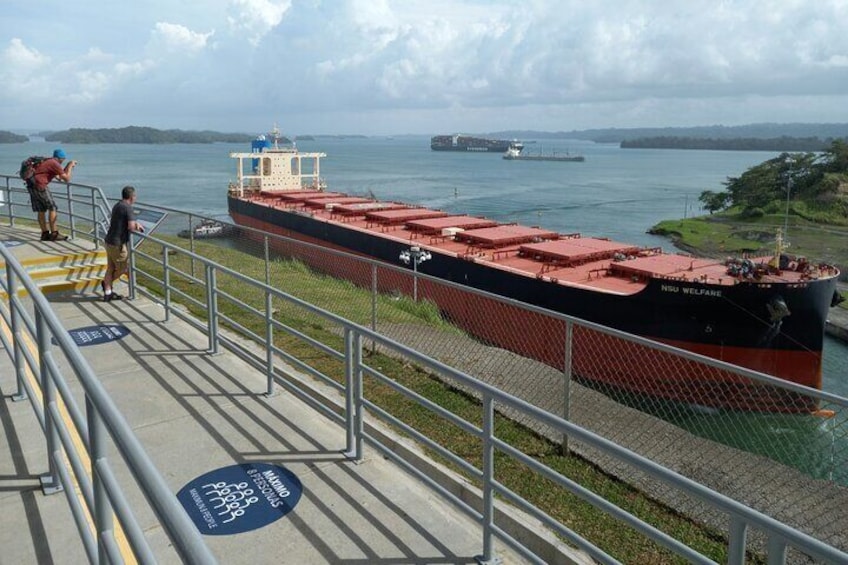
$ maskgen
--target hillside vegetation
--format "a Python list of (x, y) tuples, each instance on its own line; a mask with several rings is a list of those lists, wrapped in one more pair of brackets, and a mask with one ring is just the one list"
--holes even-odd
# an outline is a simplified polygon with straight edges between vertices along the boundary
[(0, 143), (22, 143), (28, 141), (28, 137), (23, 135), (16, 134), (12, 132), (8, 131), (0, 130)]
[[(577, 139), (593, 141), (599, 143), (617, 143), (636, 139), (662, 137), (724, 140), (741, 139), (771, 139), (784, 137), (797, 138), (815, 138), (821, 140), (848, 138), (848, 123), (758, 123), (738, 126), (715, 125), (711, 126), (677, 127), (610, 128), (549, 132), (544, 132), (529, 130), (511, 130), (489, 133), (490, 136), (508, 139), (514, 138), (523, 139)], [(805, 151), (810, 149), (797, 147), (790, 150)]]
[(699, 198), (709, 216), (680, 220), (666, 220), (651, 228), (650, 233), (671, 236), (678, 246), (700, 255), (719, 256), (731, 253), (760, 252), (771, 253), (779, 229), (787, 229), (786, 239), (791, 245), (790, 251), (844, 267), (848, 266), (848, 247), (844, 243), (848, 234), (848, 142), (835, 141), (822, 153), (784, 153), (751, 168), (738, 177), (729, 177), (724, 183), (726, 190), (720, 192), (707, 190), (702, 192)]
[(212, 143), (216, 142), (239, 143), (246, 143), (254, 139), (251, 135), (239, 133), (224, 133), (207, 131), (160, 130), (148, 127), (130, 126), (121, 128), (95, 129), (74, 128), (67, 130), (43, 134), (46, 141), (79, 144), (104, 143), (170, 144), (175, 143)]
[(704, 150), (764, 151), (825, 151), (833, 143), (833, 139), (823, 140), (817, 137), (807, 137), (803, 138), (784, 136), (773, 138), (734, 138), (730, 139), (714, 138), (660, 136), (658, 137), (648, 137), (622, 141), (619, 147), (626, 148), (681, 149)]

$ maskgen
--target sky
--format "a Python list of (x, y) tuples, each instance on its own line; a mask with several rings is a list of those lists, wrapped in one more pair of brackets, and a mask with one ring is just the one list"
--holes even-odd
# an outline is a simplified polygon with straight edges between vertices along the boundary
[(116, 0), (108, 1), (1, 0), (0, 5), (0, 131), (141, 126), (158, 128), (252, 133), (267, 131), (275, 123), (286, 134), (356, 134), (373, 135), (479, 133), (513, 130), (564, 131), (600, 128), (669, 127), (763, 123), (848, 123), (848, 0), (295, 0)]

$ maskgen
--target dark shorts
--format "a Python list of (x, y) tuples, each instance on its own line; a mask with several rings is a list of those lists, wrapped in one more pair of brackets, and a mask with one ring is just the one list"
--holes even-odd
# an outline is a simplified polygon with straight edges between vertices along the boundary
[(45, 212), (53, 210), (56, 210), (56, 204), (48, 188), (41, 190), (36, 188), (32, 183), (28, 183), (27, 186), (29, 193), (33, 212)]

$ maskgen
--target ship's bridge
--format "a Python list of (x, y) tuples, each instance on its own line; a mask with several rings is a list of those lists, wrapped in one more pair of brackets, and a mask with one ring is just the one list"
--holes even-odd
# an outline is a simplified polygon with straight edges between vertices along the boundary
[(302, 190), (306, 187), (311, 187), (316, 190), (320, 189), (320, 159), (327, 156), (322, 152), (308, 153), (300, 152), (295, 148), (273, 148), (260, 151), (240, 153), (231, 153), (230, 157), (238, 160), (237, 181), (231, 189), (241, 198), (246, 190), (262, 193), (277, 193)]

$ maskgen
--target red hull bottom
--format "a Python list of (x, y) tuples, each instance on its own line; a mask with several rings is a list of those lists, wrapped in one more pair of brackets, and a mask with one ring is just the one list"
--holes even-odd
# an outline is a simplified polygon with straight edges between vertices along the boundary
[[(817, 410), (817, 402), (809, 396), (762, 384), (734, 373), (574, 324), (571, 339), (572, 375), (597, 388), (650, 396), (691, 405), (749, 411), (807, 413)], [(430, 301), (437, 305), (445, 318), (479, 339), (558, 369), (565, 367), (568, 324), (560, 319), (527, 310), (430, 280), (419, 280), (417, 290), (419, 299)], [(821, 353), (802, 351), (723, 347), (697, 343), (664, 340), (668, 345), (776, 376), (788, 381), (819, 389), (821, 385)], [(367, 289), (373, 284), (371, 266), (361, 261), (286, 242), (272, 242), (279, 252), (296, 257), (318, 271), (346, 279)], [(329, 248), (349, 251), (342, 247), (242, 215), (232, 214), (236, 223)], [(413, 294), (413, 277), (409, 274), (378, 267), (377, 288), (378, 292), (398, 292), (408, 295)], [(800, 380), (796, 375), (813, 375)]]

